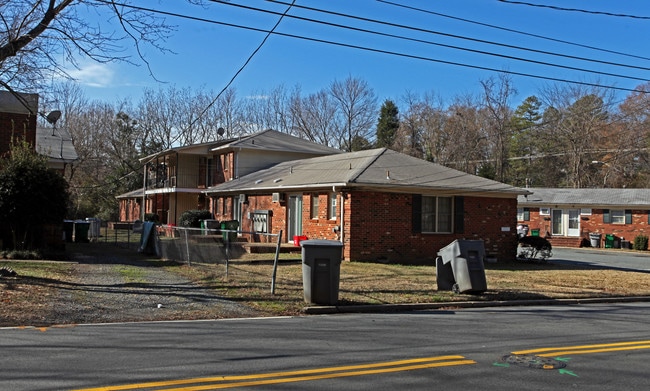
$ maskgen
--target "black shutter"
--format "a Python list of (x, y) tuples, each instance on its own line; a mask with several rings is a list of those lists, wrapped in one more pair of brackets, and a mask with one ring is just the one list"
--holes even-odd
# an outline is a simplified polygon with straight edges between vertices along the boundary
[(421, 224), (422, 202), (422, 196), (418, 194), (412, 194), (412, 233), (421, 233)]
[(608, 209), (603, 209), (603, 223), (611, 223), (611, 219), (610, 210)]
[(524, 208), (524, 221), (530, 221), (530, 209), (528, 208)]
[(460, 234), (464, 232), (464, 196), (454, 196), (454, 233)]
[(632, 224), (632, 211), (630, 210), (625, 210), (625, 224)]

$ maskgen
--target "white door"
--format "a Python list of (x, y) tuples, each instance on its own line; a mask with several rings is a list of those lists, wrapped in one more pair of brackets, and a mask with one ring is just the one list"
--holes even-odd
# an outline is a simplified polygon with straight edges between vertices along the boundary
[(551, 230), (552, 235), (561, 236), (569, 236), (576, 237), (580, 236), (580, 209), (553, 209), (551, 212), (552, 232)]
[(568, 209), (568, 225), (567, 236), (580, 237), (580, 209)]
[(287, 237), (289, 242), (292, 241), (294, 236), (302, 235), (302, 194), (298, 195), (290, 195), (288, 201), (288, 206), (287, 211), (288, 215), (287, 226), (288, 233)]

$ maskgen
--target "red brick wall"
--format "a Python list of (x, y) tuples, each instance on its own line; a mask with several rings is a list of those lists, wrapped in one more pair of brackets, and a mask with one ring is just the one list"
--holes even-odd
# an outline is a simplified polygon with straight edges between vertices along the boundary
[(351, 192), (346, 201), (345, 236), (346, 258), (363, 261), (380, 260), (384, 259), (390, 262), (402, 262), (431, 263), (435, 260), (438, 250), (456, 239), (484, 239), (486, 252), (502, 260), (514, 260), (516, 249), (516, 199), (464, 197), (465, 216), (464, 221), (465, 229), (463, 234), (432, 234), (413, 232), (412, 225), (412, 196), (408, 194), (374, 193), (370, 192)]
[[(344, 259), (356, 261), (372, 261), (381, 260), (389, 262), (425, 263), (432, 264), (439, 249), (457, 239), (484, 239), (486, 252), (495, 256), (500, 260), (513, 260), (516, 254), (516, 199), (472, 197), (464, 197), (464, 234), (425, 234), (412, 232), (412, 194), (403, 194), (368, 192), (348, 192), (345, 197), (343, 216)], [(333, 228), (341, 226), (340, 215), (340, 193), (336, 193), (338, 197), (336, 219), (332, 220), (328, 219), (328, 211), (329, 193), (320, 193), (318, 218), (311, 220), (311, 194), (306, 192), (303, 196), (303, 234), (311, 239), (322, 239), (339, 240), (339, 235)], [(256, 210), (272, 210), (270, 231), (276, 234), (281, 228), (284, 233), (283, 241), (292, 241), (287, 236), (287, 202), (273, 203), (269, 194), (248, 196), (246, 204), (242, 205), (243, 220), (240, 225), (242, 230), (247, 231), (252, 229), (247, 214)], [(230, 204), (226, 215), (221, 214), (221, 202), (216, 199), (210, 202), (212, 212), (217, 220), (228, 220), (232, 218)]]
[(33, 147), (35, 146), (36, 128), (36, 116), (26, 114), (4, 113), (0, 112), (0, 155), (3, 155), (10, 150), (12, 139), (20, 138), (25, 140)]

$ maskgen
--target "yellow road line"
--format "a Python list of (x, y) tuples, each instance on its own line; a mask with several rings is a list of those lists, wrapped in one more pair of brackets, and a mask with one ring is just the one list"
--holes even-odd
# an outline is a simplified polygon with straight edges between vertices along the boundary
[(631, 350), (644, 349), (650, 349), (650, 341), (646, 340), (647, 341), (639, 341), (623, 342), (603, 344), (585, 345), (562, 347), (556, 347), (535, 349), (512, 352), (512, 354), (520, 355), (521, 354), (535, 354), (544, 357), (573, 354), (581, 354), (596, 353)]
[[(321, 368), (293, 371), (233, 376), (225, 376), (185, 379), (103, 387), (79, 390), (76, 391), (114, 391), (189, 385), (187, 387), (164, 389), (168, 391), (190, 391), (218, 389), (283, 383), (314, 380), (395, 372), (428, 368), (461, 365), (476, 364), (474, 360), (467, 360), (462, 356), (455, 355), (412, 359), (387, 362), (336, 367)], [(211, 384), (197, 385), (198, 383), (219, 383)]]

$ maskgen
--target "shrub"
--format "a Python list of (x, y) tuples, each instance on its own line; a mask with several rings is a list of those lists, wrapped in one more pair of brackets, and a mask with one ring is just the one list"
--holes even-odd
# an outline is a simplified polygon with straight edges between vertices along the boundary
[(643, 235), (639, 235), (635, 237), (634, 242), (633, 248), (636, 250), (642, 250), (644, 251), (648, 249), (648, 236)]
[(547, 258), (552, 257), (552, 245), (548, 240), (542, 237), (532, 236), (525, 236), (518, 239), (519, 244), (518, 259), (521, 259), (531, 261), (540, 261), (545, 262)]
[(192, 228), (200, 228), (200, 220), (213, 219), (211, 212), (207, 210), (189, 210), (182, 213), (179, 220), (179, 226), (183, 227)]

